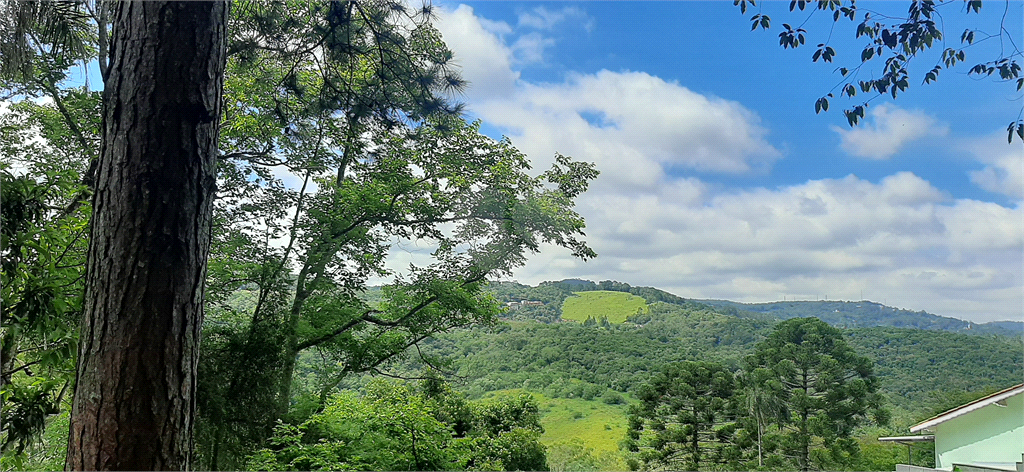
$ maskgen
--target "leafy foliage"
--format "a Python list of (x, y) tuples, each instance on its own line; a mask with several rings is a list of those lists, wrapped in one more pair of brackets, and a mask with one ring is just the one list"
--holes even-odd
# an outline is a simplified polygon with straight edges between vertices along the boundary
[(1020, 357), (1024, 344), (1019, 339), (991, 336), (981, 336), (897, 328), (860, 328), (846, 331), (846, 338), (856, 350), (872, 360), (880, 389), (885, 395), (888, 403), (910, 413), (914, 417), (900, 422), (908, 425), (937, 413), (936, 408), (949, 408), (963, 403), (960, 396), (937, 406), (932, 405), (935, 395), (970, 395), (976, 391), (997, 390), (1018, 383), (1024, 371)]
[[(469, 404), (445, 387), (427, 394), (417, 393), (407, 385), (379, 381), (370, 384), (362, 397), (350, 392), (334, 396), (325, 409), (297, 426), (278, 424), (270, 441), (271, 447), (255, 452), (248, 460), (249, 470), (466, 470), (546, 470), (545, 449), (538, 442), (540, 431), (536, 406), (528, 395), (484, 403)], [(455, 433), (461, 428), (443, 413), (454, 404), (468, 412), (471, 429)]]
[(610, 389), (625, 393), (646, 381), (666, 363), (702, 359), (716, 359), (737, 369), (752, 345), (764, 337), (760, 333), (771, 326), (766, 322), (734, 318), (716, 313), (705, 306), (694, 305), (685, 307), (658, 303), (651, 305), (651, 314), (642, 316), (644, 324), (629, 322), (617, 325), (587, 327), (577, 323), (542, 324), (534, 322), (514, 323), (489, 329), (458, 330), (426, 341), (422, 347), (426, 355), (455, 359), (453, 367), (458, 375), (467, 379), (463, 388), (472, 398), (489, 391), (521, 387), (525, 384), (549, 397), (594, 399), (604, 396)]
[[(72, 204), (82, 190), (80, 175), (87, 165), (88, 149), (83, 149), (68, 128), (67, 122), (55, 106), (20, 102), (0, 117), (0, 153), (6, 157), (0, 165), (0, 276), (0, 346), (2, 362), (0, 389), (5, 406), (2, 428), (4, 461), (16, 460), (42, 433), (50, 416), (59, 413), (73, 384), (87, 235), (88, 207)], [(65, 97), (67, 101), (85, 109), (94, 109), (98, 100), (95, 94), (72, 92)]]
[[(479, 123), (465, 123), (450, 96), (463, 85), (450, 66), (451, 54), (432, 25), (430, 7), (415, 11), (399, 1), (243, 4), (233, 12), (225, 88), (225, 115), (221, 137), (222, 160), (207, 292), (209, 342), (204, 343), (203, 371), (209, 373), (202, 387), (200, 450), (210, 467), (231, 466), (249, 444), (268, 434), (277, 418), (299, 423), (308, 415), (321, 410), (338, 385), (351, 375), (377, 371), (430, 336), (452, 328), (494, 322), (500, 310), (495, 300), (482, 290), (488, 278), (506, 275), (544, 242), (564, 246), (583, 259), (595, 255), (581, 239), (585, 221), (572, 210), (573, 201), (597, 174), (593, 166), (558, 155), (553, 168), (531, 177), (528, 161), (508, 140), (496, 141), (479, 134)], [(363, 296), (370, 278), (390, 280), (371, 305)], [(396, 253), (409, 246), (419, 247), (408, 268), (395, 267)], [(296, 383), (296, 358), (311, 352), (314, 362)], [(255, 302), (244, 307), (229, 303), (241, 289), (254, 293)], [(227, 448), (226, 437), (250, 439)], [(259, 371), (240, 368), (259, 364)]]
[(277, 426), (269, 442), (272, 448), (259, 451), (249, 460), (250, 470), (448, 470), (455, 459), (447, 447), (452, 439), (448, 427), (433, 417), (425, 399), (415, 394), (407, 387), (379, 382), (368, 389), (366, 397), (360, 398), (351, 393), (339, 395), (333, 398), (324, 410), (297, 426), (282, 424)]
[[(855, 38), (864, 38), (867, 42), (860, 54), (860, 64), (836, 68), (842, 79), (828, 94), (815, 101), (815, 112), (829, 111), (829, 100), (835, 98), (835, 94), (852, 98), (859, 93), (875, 93), (874, 97), (843, 111), (851, 127), (862, 119), (870, 101), (880, 96), (890, 95), (893, 99), (910, 87), (910, 63), (923, 61), (929, 49), (940, 47), (941, 53), (935, 64), (922, 77), (922, 85), (937, 81), (942, 69), (951, 69), (958, 64), (967, 60), (967, 50), (977, 42), (1011, 35), (1004, 14), (996, 33), (986, 33), (981, 29), (967, 29), (959, 36), (960, 47), (946, 47), (945, 36), (939, 9), (959, 2), (926, 0), (910, 2), (904, 17), (888, 12), (877, 12), (859, 5), (855, 1), (829, 0), (814, 1), (794, 0), (789, 3), (789, 11), (810, 9), (812, 15), (818, 12), (829, 15), (837, 26), (845, 20), (856, 23)], [(974, 65), (968, 70), (967, 75), (983, 78), (997, 75), (1000, 81), (1015, 84), (1017, 93), (1024, 87), (1019, 61), (1024, 54), (1010, 37), (1009, 47), (1000, 48), (994, 57)], [(779, 42), (781, 47), (795, 49), (805, 44), (808, 32), (801, 27), (806, 21), (796, 28), (783, 22)], [(832, 27), (824, 43), (819, 43), (811, 57), (813, 62), (831, 63), (838, 52), (828, 45), (836, 28)], [(760, 11), (751, 16), (752, 30), (771, 28), (771, 16)], [(1007, 126), (1008, 141), (1012, 142), (1014, 134), (1024, 140), (1024, 120), (1019, 116)], [(982, 7), (981, 0), (964, 1), (964, 14), (979, 13)], [(881, 67), (874, 69), (870, 79), (859, 79), (861, 71), (872, 71), (869, 61), (876, 58), (884, 61)], [(755, 0), (733, 0), (745, 15), (749, 6), (758, 6)]]

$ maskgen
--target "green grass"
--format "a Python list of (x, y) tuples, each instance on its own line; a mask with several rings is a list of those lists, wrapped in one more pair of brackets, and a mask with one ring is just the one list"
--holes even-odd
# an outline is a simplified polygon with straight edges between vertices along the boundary
[(646, 313), (650, 310), (645, 299), (625, 292), (605, 291), (590, 291), (586, 292), (575, 292), (575, 296), (564, 299), (562, 310), (562, 319), (583, 322), (590, 316), (599, 321), (606, 315), (610, 323), (623, 323), (627, 317), (635, 314), (639, 311)]
[(544, 398), (542, 401), (537, 394), (542, 414), (541, 423), (545, 430), (541, 438), (542, 444), (549, 445), (578, 438), (597, 453), (608, 451), (615, 452), (619, 451), (619, 444), (625, 437), (627, 425), (625, 405), (607, 405), (598, 400), (588, 401), (580, 399), (568, 399), (562, 398), (554, 399)]
[(578, 438), (597, 453), (608, 451), (613, 452), (619, 451), (619, 442), (624, 440), (627, 426), (626, 404), (610, 405), (603, 403), (600, 399), (588, 400), (573, 398), (550, 398), (540, 393), (526, 391), (522, 389), (514, 389), (490, 392), (485, 397), (513, 395), (526, 392), (531, 394), (539, 408), (541, 416), (541, 424), (545, 431), (541, 437), (541, 443), (548, 446)]

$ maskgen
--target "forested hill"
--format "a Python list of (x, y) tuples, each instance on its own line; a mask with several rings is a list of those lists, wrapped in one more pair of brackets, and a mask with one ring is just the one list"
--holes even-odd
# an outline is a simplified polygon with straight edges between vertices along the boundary
[(509, 313), (510, 318), (523, 320), (532, 319), (543, 322), (557, 322), (561, 317), (561, 310), (564, 300), (576, 292), (599, 291), (612, 291), (629, 293), (643, 298), (649, 303), (661, 302), (681, 306), (707, 305), (716, 308), (719, 313), (745, 318), (769, 320), (782, 320), (801, 317), (816, 317), (834, 326), (845, 328), (888, 327), (934, 330), (972, 334), (1020, 337), (1024, 332), (1024, 322), (1012, 321), (1001, 321), (979, 324), (949, 317), (940, 316), (922, 311), (913, 311), (891, 307), (869, 301), (854, 302), (846, 301), (791, 301), (748, 304), (724, 300), (696, 300), (686, 299), (653, 287), (633, 286), (627, 283), (607, 280), (599, 282), (577, 279), (568, 279), (560, 281), (543, 282), (534, 287), (513, 282), (492, 283), (490, 288), (498, 300), (505, 303), (517, 302), (526, 300), (539, 301), (544, 305), (526, 306)]
[[(425, 342), (423, 353), (452, 361), (453, 370), (463, 379), (462, 389), (475, 398), (489, 391), (525, 387), (551, 397), (616, 398), (614, 391), (628, 393), (667, 363), (689, 360), (713, 360), (738, 369), (746, 355), (770, 332), (776, 321), (737, 318), (720, 313), (718, 308), (694, 304), (686, 306), (655, 302), (647, 315), (634, 317), (630, 323), (607, 324), (512, 322), (490, 329), (457, 330)], [(941, 395), (1002, 389), (1019, 381), (1024, 372), (1020, 360), (1021, 340), (992, 336), (970, 336), (959, 333), (888, 327), (874, 327), (843, 330), (853, 349), (874, 361), (881, 388), (898, 418), (897, 425), (906, 426), (934, 414), (934, 404), (945, 404)]]
[(834, 326), (846, 328), (889, 326), (893, 327), (960, 332), (967, 334), (992, 334), (1008, 336), (1021, 336), (1024, 331), (1024, 323), (1016, 321), (1001, 321), (979, 324), (954, 318), (940, 316), (922, 311), (913, 311), (895, 308), (869, 301), (791, 301), (747, 304), (722, 300), (697, 300), (698, 302), (725, 309), (726, 313), (731, 308), (745, 312), (763, 313), (777, 319), (786, 319), (808, 317), (816, 317)]

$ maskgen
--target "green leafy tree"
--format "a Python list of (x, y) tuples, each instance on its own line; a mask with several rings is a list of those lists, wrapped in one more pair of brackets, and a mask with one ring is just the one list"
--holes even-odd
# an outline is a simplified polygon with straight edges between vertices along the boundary
[[(4, 466), (24, 459), (24, 452), (40, 437), (49, 418), (67, 407), (74, 380), (74, 366), (81, 310), (85, 254), (87, 243), (88, 206), (72, 205), (82, 191), (81, 174), (88, 164), (89, 149), (83, 149), (68, 129), (62, 115), (54, 104), (44, 105), (24, 101), (12, 105), (0, 118), (0, 218), (0, 285), (2, 293), (0, 304), (0, 390), (5, 406), (1, 428)], [(95, 109), (99, 101), (97, 94), (73, 92), (65, 96), (65, 102), (77, 112)], [(85, 129), (94, 136), (95, 126)]]
[(64, 409), (73, 387), (79, 318), (81, 313), (84, 266), (90, 208), (82, 204), (88, 195), (89, 163), (98, 154), (99, 94), (81, 88), (61, 87), (75, 61), (96, 57), (91, 40), (98, 31), (90, 21), (92, 5), (75, 2), (3, 2), (0, 6), (0, 94), (5, 100), (13, 96), (51, 99), (44, 105), (27, 100), (11, 104), (0, 117), (0, 164), (3, 213), (0, 274), (3, 298), (0, 304), (0, 390), (6, 410), (0, 430), (4, 466), (24, 460), (24, 453), (41, 435), (48, 419)]
[[(536, 178), (525, 175), (527, 161), (507, 142), (494, 142), (479, 134), (476, 127), (456, 122), (444, 130), (419, 130), (419, 140), (401, 142), (392, 131), (376, 148), (375, 161), (352, 165), (360, 174), (337, 185), (322, 183), (319, 193), (309, 197), (308, 213), (299, 215), (299, 228), (292, 234), (309, 238), (290, 247), (298, 254), (253, 244), (210, 262), (227, 276), (238, 275), (236, 289), (248, 283), (259, 288), (257, 304), (243, 315), (230, 306), (210, 310), (210, 325), (218, 324), (218, 343), (241, 354), (211, 355), (210, 359), (239, 359), (239, 365), (251, 364), (259, 356), (267, 356), (261, 364), (266, 370), (253, 374), (228, 368), (234, 377), (207, 384), (216, 390), (206, 398), (226, 405), (241, 396), (260, 394), (267, 399), (265, 390), (245, 388), (260, 382), (246, 379), (263, 375), (279, 388), (275, 404), (290, 405), (294, 360), (301, 351), (314, 350), (321, 355), (316, 384), (307, 386), (307, 393), (322, 402), (339, 383), (353, 373), (378, 371), (383, 364), (429, 336), (454, 327), (489, 322), (499, 314), (497, 303), (481, 290), (486, 277), (507, 272), (542, 241), (558, 242), (582, 228), (582, 220), (568, 209), (572, 198), (550, 181), (587, 179), (590, 169), (560, 158), (560, 166)], [(384, 287), (382, 302), (372, 307), (357, 297), (369, 273), (387, 273), (385, 256), (393, 243), (388, 240), (397, 233), (437, 239), (434, 264), (411, 269), (411, 277)], [(268, 278), (266, 269), (278, 271), (282, 260), (272, 256), (297, 259), (300, 269), (295, 283), (303, 291), (292, 291), (287, 273)], [(319, 260), (313, 259), (334, 227), (348, 232), (328, 241), (336, 248)], [(255, 262), (247, 267), (237, 262), (250, 249)], [(443, 235), (439, 227), (455, 224), (454, 236)], [(246, 409), (237, 408), (235, 419), (252, 418)], [(287, 413), (286, 408), (266, 407), (280, 417)], [(415, 175), (415, 168), (430, 169), (426, 175)], [(474, 245), (467, 251), (456, 247), (463, 244)]]
[[(998, 39), (1003, 46), (971, 67), (966, 74), (979, 78), (997, 76), (999, 80), (1014, 85), (1019, 93), (1024, 87), (1020, 62), (1023, 52), (1013, 36), (1015, 30), (1007, 22), (1012, 20), (1004, 14), (995, 30), (969, 28), (960, 33), (958, 44), (952, 47), (946, 41), (941, 9), (961, 8), (966, 15), (981, 13), (982, 0), (948, 1), (918, 0), (910, 1), (904, 17), (890, 11), (878, 12), (857, 4), (855, 0), (848, 2), (840, 0), (792, 0), (789, 4), (789, 11), (810, 9), (812, 14), (827, 14), (838, 25), (846, 20), (856, 25), (855, 38), (863, 38), (866, 43), (859, 55), (860, 62), (835, 69), (842, 76), (838, 84), (825, 96), (815, 102), (815, 112), (828, 111), (830, 102), (837, 95), (852, 99), (860, 93), (873, 94), (871, 98), (843, 112), (849, 124), (855, 126), (864, 115), (868, 102), (880, 96), (890, 95), (893, 99), (910, 87), (912, 78), (908, 71), (910, 64), (927, 60), (929, 49), (942, 49), (933, 66), (919, 79), (925, 84), (938, 80), (941, 72), (962, 63), (967, 64), (967, 53), (972, 46), (987, 40)], [(783, 22), (778, 36), (780, 47), (796, 49), (804, 45), (810, 33), (803, 28), (805, 21), (795, 26)], [(832, 63), (838, 52), (830, 45), (834, 27), (822, 42), (817, 44), (811, 58), (813, 62)], [(772, 28), (772, 18), (760, 9), (750, 17), (753, 31), (758, 28), (768, 30)], [(1019, 114), (1007, 127), (1008, 141), (1012, 142), (1014, 134), (1024, 140), (1024, 121)], [(754, 0), (733, 0), (744, 15), (749, 7), (760, 7)], [(882, 62), (881, 67), (873, 68), (873, 59)]]
[[(501, 311), (497, 301), (482, 290), (490, 277), (506, 275), (544, 242), (567, 247), (583, 259), (595, 255), (581, 240), (584, 220), (572, 210), (574, 200), (597, 174), (593, 166), (558, 156), (552, 169), (531, 177), (528, 160), (508, 140), (494, 141), (458, 116), (459, 107), (445, 96), (463, 85), (450, 66), (452, 56), (431, 24), (431, 9), (413, 10), (395, 1), (347, 2), (309, 2), (278, 4), (246, 3), (233, 11), (225, 87), (225, 105), (213, 247), (207, 281), (207, 326), (211, 328), (203, 353), (200, 409), (203, 413), (199, 449), (210, 468), (229, 466), (270, 431), (276, 419), (302, 420), (302, 416), (323, 407), (338, 385), (354, 374), (381, 372), (393, 360), (432, 335), (456, 327), (493, 322)], [(388, 264), (409, 245), (425, 248), (404, 271)], [(306, 382), (296, 382), (296, 361), (302, 353), (317, 353)], [(372, 304), (364, 299), (369, 279), (390, 280)], [(253, 303), (235, 304), (239, 292), (250, 293)]]
[[(445, 97), (463, 86), (450, 66), (452, 56), (430, 24), (431, 9), (414, 10), (394, 1), (350, 2), (237, 3), (229, 20), (224, 108), (212, 235), (213, 245), (206, 275), (206, 329), (198, 399), (201, 414), (199, 448), (206, 463), (216, 465), (224, 442), (243, 448), (268, 435), (275, 419), (289, 414), (296, 391), (291, 388), (297, 354), (315, 350), (323, 361), (313, 383), (303, 384), (297, 394), (316, 397), (321, 408), (335, 385), (353, 373), (378, 370), (413, 344), (450, 327), (493, 320), (498, 308), (479, 288), (489, 276), (505, 273), (546, 241), (568, 247), (583, 258), (594, 255), (580, 240), (584, 221), (570, 210), (573, 200), (596, 174), (592, 167), (559, 156), (557, 165), (539, 177), (527, 177), (527, 160), (507, 142), (492, 142), (457, 117), (460, 106)], [(60, 148), (76, 156), (70, 161), (80, 165), (78, 194), (61, 206), (66, 217), (87, 204), (99, 155), (99, 94), (62, 86), (75, 61), (97, 58), (104, 80), (113, 72), (107, 61), (113, 12), (106, 2), (6, 2), (3, 47), (18, 54), (3, 54), (4, 91), (21, 96), (52, 98), (65, 132)], [(437, 249), (429, 262), (398, 275), (383, 265), (390, 248), (423, 240)], [(368, 304), (361, 297), (368, 277), (396, 278), (376, 303)], [(77, 106), (78, 97), (90, 98), (95, 107)]]
[(858, 355), (846, 342), (841, 331), (815, 318), (796, 318), (779, 323), (768, 337), (755, 347), (755, 352), (746, 358), (746, 371), (753, 377), (765, 375), (765, 369), (774, 374), (772, 381), (781, 383), (782, 399), (790, 415), (778, 424), (782, 430), (780, 447), (784, 455), (800, 470), (822, 470), (849, 462), (858, 452), (857, 442), (852, 438), (854, 428), (868, 420), (872, 413), (877, 423), (887, 422), (887, 412), (882, 410), (872, 363), (868, 358)]
[[(536, 404), (529, 395), (496, 399), (480, 403), (470, 403), (446, 386), (419, 392), (405, 384), (376, 380), (369, 385), (363, 397), (351, 391), (333, 395), (324, 410), (315, 414), (298, 426), (282, 423), (277, 426), (267, 448), (261, 449), (248, 457), (247, 468), (253, 470), (547, 470), (544, 446), (539, 443), (540, 429)], [(462, 412), (451, 416), (452, 411)]]
[(314, 415), (300, 425), (279, 424), (269, 442), (271, 447), (257, 452), (249, 458), (248, 467), (253, 470), (451, 470), (457, 460), (451, 445), (453, 440), (450, 427), (434, 418), (428, 401), (407, 386), (386, 382), (375, 382), (368, 387), (365, 397), (358, 397), (353, 391), (333, 396), (323, 411)]
[(631, 469), (656, 470), (660, 469), (699, 470), (735, 463), (739, 452), (731, 441), (736, 428), (732, 420), (735, 414), (734, 396), (736, 388), (733, 375), (724, 365), (700, 361), (686, 361), (666, 366), (650, 382), (638, 388), (636, 395), (641, 403), (630, 408), (626, 447), (631, 452), (637, 453), (630, 465)]
[(543, 429), (540, 423), (539, 409), (532, 395), (526, 393), (512, 396), (504, 396), (479, 402), (471, 405), (473, 427), (460, 442), (458, 446), (462, 450), (460, 463), (466, 468), (475, 470), (544, 471), (548, 470), (545, 447), (539, 442)]

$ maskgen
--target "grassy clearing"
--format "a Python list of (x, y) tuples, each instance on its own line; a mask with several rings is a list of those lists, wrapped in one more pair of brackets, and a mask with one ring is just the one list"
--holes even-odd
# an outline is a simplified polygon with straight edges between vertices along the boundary
[(586, 292), (575, 292), (575, 296), (564, 299), (562, 310), (562, 319), (582, 322), (591, 317), (598, 321), (606, 315), (610, 323), (623, 323), (627, 317), (636, 314), (638, 310), (644, 313), (650, 312), (645, 299), (625, 292), (605, 291), (588, 291)]
[[(599, 400), (591, 400), (560, 398), (550, 398), (535, 392), (530, 392), (540, 409), (541, 423), (545, 431), (541, 437), (541, 443), (547, 446), (577, 439), (582, 440), (586, 447), (594, 449), (595, 454), (606, 452), (618, 453), (620, 441), (624, 439), (628, 424), (626, 414), (627, 404), (609, 405)], [(488, 393), (485, 397), (518, 394), (526, 391), (520, 389), (515, 389)]]

